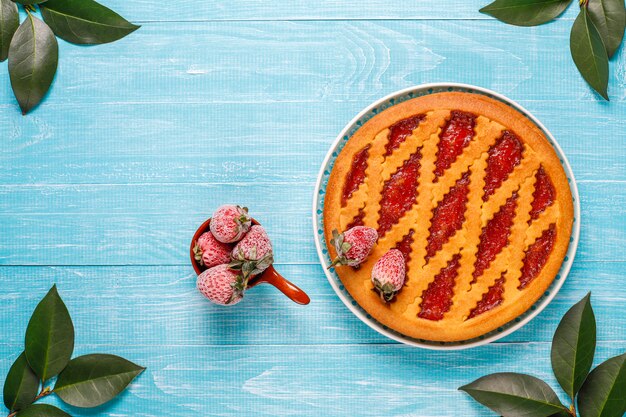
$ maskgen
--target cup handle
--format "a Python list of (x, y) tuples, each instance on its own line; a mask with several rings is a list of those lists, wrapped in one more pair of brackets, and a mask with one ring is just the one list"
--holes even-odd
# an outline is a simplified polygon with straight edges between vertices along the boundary
[(269, 266), (262, 274), (251, 279), (248, 285), (249, 288), (262, 283), (266, 283), (272, 285), (297, 304), (306, 305), (310, 303), (310, 298), (305, 292), (278, 273), (273, 266)]

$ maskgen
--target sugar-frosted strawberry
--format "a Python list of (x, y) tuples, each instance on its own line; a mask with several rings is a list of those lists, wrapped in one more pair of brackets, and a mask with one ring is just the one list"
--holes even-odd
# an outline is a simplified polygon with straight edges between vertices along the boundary
[(232, 245), (220, 242), (210, 232), (206, 232), (199, 237), (194, 247), (194, 258), (199, 264), (209, 268), (222, 264), (226, 264), (230, 262), (230, 254), (232, 250)]
[(403, 255), (398, 249), (391, 249), (377, 261), (372, 270), (371, 278), (375, 291), (377, 291), (384, 302), (390, 302), (402, 288), (404, 284), (406, 276), (406, 263)]
[(337, 265), (346, 265), (354, 267), (359, 266), (368, 257), (378, 238), (378, 234), (376, 230), (372, 228), (364, 226), (356, 226), (339, 235), (337, 230), (333, 230), (333, 237), (331, 241), (337, 251), (337, 256), (331, 264), (330, 267)]
[(240, 302), (243, 297), (245, 289), (245, 281), (240, 272), (232, 270), (225, 263), (208, 269), (198, 276), (197, 281), (197, 288), (205, 297), (215, 304), (224, 305), (232, 305)]
[(245, 278), (247, 278), (252, 275), (258, 275), (270, 266), (273, 262), (273, 253), (272, 244), (264, 228), (259, 225), (254, 225), (241, 241), (236, 245), (231, 254), (231, 260), (230, 267), (237, 270), (241, 270)]
[(247, 208), (234, 205), (223, 205), (216, 210), (211, 219), (210, 226), (210, 230), (215, 238), (222, 243), (232, 243), (241, 240), (251, 227), (251, 218), (249, 217)]

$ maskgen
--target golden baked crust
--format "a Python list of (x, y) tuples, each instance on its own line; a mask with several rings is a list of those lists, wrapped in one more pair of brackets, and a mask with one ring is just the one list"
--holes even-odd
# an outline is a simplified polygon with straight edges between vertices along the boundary
[[(561, 266), (569, 244), (573, 220), (573, 202), (567, 178), (557, 155), (539, 128), (523, 115), (507, 105), (479, 94), (452, 92), (427, 95), (392, 106), (366, 122), (348, 141), (335, 162), (327, 187), (324, 208), (324, 233), (331, 256), (337, 255), (330, 243), (333, 228), (343, 232), (361, 210), (363, 224), (378, 229), (381, 193), (386, 180), (419, 148), (421, 153), (416, 202), (379, 240), (367, 261), (358, 270), (345, 266), (336, 268), (341, 281), (357, 303), (379, 322), (409, 337), (435, 341), (457, 341), (471, 339), (487, 333), (518, 317), (534, 304), (549, 287)], [(427, 261), (425, 255), (433, 211), (456, 182), (469, 169), (469, 189), (462, 228), (452, 235), (439, 251)], [(384, 304), (372, 289), (370, 274), (374, 263), (390, 249), (396, 246), (409, 231), (413, 230), (406, 284), (392, 303)], [(514, 218), (507, 244), (474, 283), (472, 275), (481, 232), (488, 222), (514, 192), (518, 195)], [(440, 133), (452, 111), (468, 112), (476, 116), (475, 135), (469, 144), (437, 181), (433, 181)], [(485, 171), (489, 149), (502, 135), (505, 130), (513, 132), (523, 144), (522, 160), (488, 199), (483, 201)], [(452, 304), (441, 320), (430, 320), (419, 317), (423, 293), (456, 253), (460, 256), (460, 265), (453, 287)], [(556, 232), (556, 239), (546, 262), (536, 277), (525, 288), (520, 289), (520, 277), (526, 251), (551, 226)], [(530, 213), (537, 171), (541, 166), (548, 175), (556, 192), (554, 200), (537, 218), (531, 219)], [(426, 115), (411, 135), (388, 156), (384, 157), (390, 125), (421, 113)], [(369, 145), (365, 179), (342, 205), (343, 186), (355, 155)], [(505, 276), (501, 305), (468, 319), (471, 311), (501, 276)]]

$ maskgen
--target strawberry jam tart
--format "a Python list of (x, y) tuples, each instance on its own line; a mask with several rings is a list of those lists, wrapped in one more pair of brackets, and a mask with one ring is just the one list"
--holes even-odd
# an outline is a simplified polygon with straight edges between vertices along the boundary
[[(423, 96), (395, 105), (376, 115), (360, 127), (348, 141), (334, 163), (327, 188), (323, 214), (325, 238), (332, 257), (337, 255), (331, 242), (333, 230), (345, 231), (359, 225), (377, 230), (378, 239), (369, 257), (357, 267), (335, 266), (338, 276), (355, 301), (379, 322), (409, 337), (442, 342), (470, 340), (490, 332), (520, 316), (538, 300), (554, 280), (567, 252), (573, 223), (573, 202), (568, 180), (556, 153), (540, 129), (526, 117), (508, 105), (479, 94), (451, 92)], [(406, 278), (401, 289), (386, 303), (373, 288), (372, 271), (377, 261), (394, 248), (402, 254), (406, 268)]]

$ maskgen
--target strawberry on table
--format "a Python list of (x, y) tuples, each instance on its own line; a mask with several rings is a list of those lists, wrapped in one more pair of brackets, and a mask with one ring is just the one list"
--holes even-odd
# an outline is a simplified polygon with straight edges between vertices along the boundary
[(404, 284), (406, 275), (406, 263), (403, 255), (398, 249), (392, 249), (379, 259), (372, 270), (371, 279), (374, 286), (374, 290), (379, 293), (381, 299), (385, 302), (390, 302), (402, 288)]
[(331, 241), (335, 248), (337, 253), (337, 257), (333, 261), (330, 266), (341, 265), (346, 265), (354, 267), (359, 266), (368, 257), (378, 238), (378, 234), (376, 230), (372, 228), (364, 226), (356, 226), (339, 235), (337, 230), (333, 230), (333, 237)]
[(220, 242), (209, 232), (204, 232), (198, 239), (194, 247), (194, 258), (199, 264), (209, 268), (222, 264), (227, 264), (230, 260), (230, 254), (232, 250), (232, 245)]
[(247, 208), (234, 205), (223, 205), (216, 210), (211, 219), (210, 226), (210, 231), (217, 240), (223, 243), (232, 243), (241, 240), (251, 227), (251, 218), (249, 217)]
[(208, 269), (198, 276), (197, 281), (197, 288), (204, 296), (212, 302), (219, 305), (233, 305), (241, 301), (243, 297), (246, 285), (243, 277), (240, 272), (230, 269), (225, 263)]
[(232, 261), (229, 265), (231, 268), (242, 271), (243, 275), (246, 279), (253, 275), (258, 275), (270, 266), (274, 262), (272, 244), (264, 228), (259, 225), (254, 225), (241, 241), (236, 245), (231, 254)]

